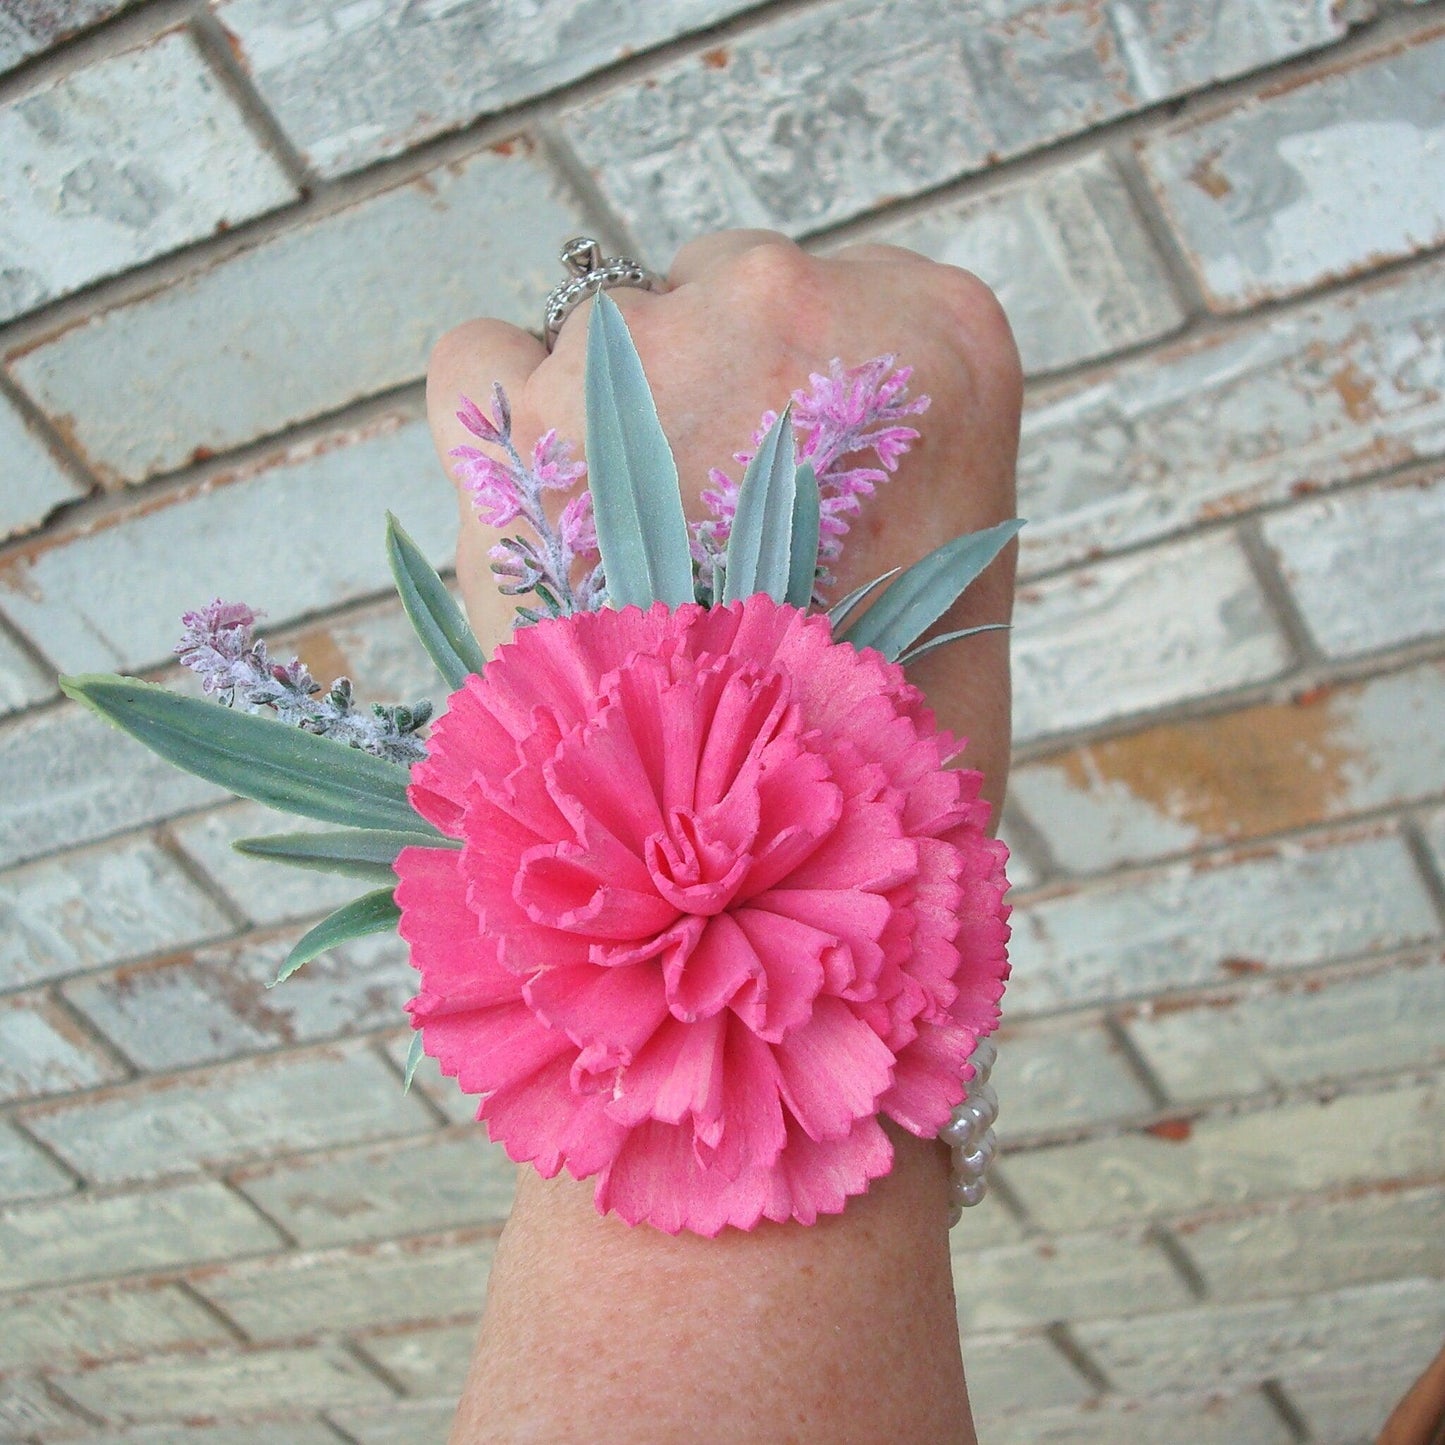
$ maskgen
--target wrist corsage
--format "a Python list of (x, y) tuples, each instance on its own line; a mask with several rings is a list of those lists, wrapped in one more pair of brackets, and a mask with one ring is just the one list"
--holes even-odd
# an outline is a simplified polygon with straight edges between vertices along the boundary
[[(948, 766), (961, 749), (904, 674), (908, 661), (967, 632), (917, 642), (1018, 531), (1017, 521), (964, 537), (822, 609), (817, 595), (853, 514), (917, 435), (904, 421), (928, 402), (904, 400), (908, 374), (886, 358), (823, 378), (762, 425), (739, 485), (714, 471), (709, 521), (688, 529), (671, 452), (620, 311), (599, 294), (586, 340), (586, 468), (549, 432), (524, 461), (499, 387), (491, 416), (465, 400), (459, 418), (490, 450), (461, 448), (458, 472), (489, 524), (529, 523), (533, 536), (507, 538), (493, 555), (505, 591), (529, 595), (513, 637), (486, 659), (451, 596), (393, 518), (386, 539), (403, 605), (453, 694), (423, 742), (426, 708), (356, 710), (345, 678), (323, 693), (299, 663), (273, 664), (246, 607), (219, 603), (189, 616), (181, 655), (229, 709), (119, 677), (70, 677), (64, 689), (174, 763), (251, 798), (339, 828), (241, 841), (244, 851), (373, 880), (379, 886), (310, 930), (280, 975), (358, 934), (398, 927), (420, 976), (408, 1077), (424, 1051), (480, 1101), (478, 1116), (514, 1160), (595, 1182), (596, 1206), (630, 1222), (703, 1234), (837, 1212), (892, 1164), (883, 1117), (924, 1138), (944, 1134), (978, 1175), (991, 1152), (992, 1097), (969, 1060), (996, 1023), (1006, 972), (1005, 847), (988, 836), (980, 773)], [(551, 523), (542, 493), (575, 486), (586, 471), (588, 484)], [(956, 1205), (982, 1193), (972, 1175), (956, 1183)], [(845, 469), (844, 460), (868, 449), (880, 467)]]

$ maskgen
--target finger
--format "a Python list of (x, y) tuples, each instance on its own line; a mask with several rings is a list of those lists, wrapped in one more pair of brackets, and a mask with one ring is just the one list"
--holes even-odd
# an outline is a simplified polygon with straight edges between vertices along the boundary
[(796, 244), (780, 232), (760, 229), (739, 229), (710, 234), (686, 243), (675, 256), (668, 278), (673, 287), (705, 279), (739, 254), (763, 245), (780, 245), (792, 248)]
[[(579, 353), (584, 344), (595, 297), (589, 296), (578, 304), (568, 313), (559, 329), (551, 354), (568, 359), (566, 365), (572, 365), (574, 351)], [(661, 291), (650, 291), (639, 287), (620, 285), (606, 287), (607, 295), (626, 317), (648, 309), (658, 301), (668, 288), (668, 283), (663, 281)]]

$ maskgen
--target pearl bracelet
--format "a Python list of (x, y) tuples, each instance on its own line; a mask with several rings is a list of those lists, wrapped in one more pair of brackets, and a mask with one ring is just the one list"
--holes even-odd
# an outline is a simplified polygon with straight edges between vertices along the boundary
[(939, 1138), (950, 1146), (951, 1156), (949, 1228), (959, 1223), (964, 1208), (978, 1204), (986, 1195), (988, 1184), (986, 1173), (996, 1153), (997, 1143), (993, 1125), (998, 1115), (998, 1098), (988, 1079), (996, 1058), (996, 1050), (992, 1042), (986, 1039), (977, 1045), (970, 1059), (975, 1071), (967, 1085), (964, 1100), (953, 1110), (950, 1122), (940, 1131)]

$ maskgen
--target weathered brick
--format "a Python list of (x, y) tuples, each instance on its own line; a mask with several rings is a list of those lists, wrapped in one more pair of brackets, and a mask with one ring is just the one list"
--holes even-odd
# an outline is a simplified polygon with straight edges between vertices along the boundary
[(999, 1130), (1006, 1142), (1028, 1134), (1058, 1131), (1152, 1112), (1154, 1103), (1099, 1019), (1073, 1015), (1058, 1021), (1005, 1025), (998, 1037), (999, 1056), (992, 1075), (1001, 1103)]
[(408, 1402), (377, 1410), (331, 1410), (327, 1415), (358, 1445), (438, 1445), (447, 1439), (456, 1410), (455, 1399), (430, 1402)]
[(940, 207), (869, 233), (866, 240), (903, 246), (978, 274), (995, 292), (1007, 313), (1027, 373), (1061, 368), (1161, 336), (1179, 326), (1185, 318), (1165, 270), (1108, 155), (1096, 154), (1036, 177)]
[[(67, 434), (95, 471), (131, 482), (185, 465), (198, 453), (219, 452), (422, 376), (430, 347), (445, 328), (478, 313), (540, 327), (540, 299), (556, 278), (558, 239), (585, 227), (581, 215), (527, 139), (521, 138), (447, 165), (271, 239), (134, 302), (99, 314), (12, 359), (12, 376), (48, 414), (70, 418)], [(392, 482), (393, 504), (437, 470), (435, 461)], [(380, 517), (369, 505), (337, 515)], [(126, 355), (129, 365), (117, 370), (115, 356)]]
[(40, 525), (56, 507), (84, 495), (85, 487), (69, 472), (9, 399), (0, 391), (0, 539), (30, 530)]
[(1033, 521), (1021, 537), (1021, 566), (1026, 575), (1189, 527), (1194, 524), (1441, 453), (1445, 446), (1445, 267), (1438, 263), (1295, 310), (1169, 346), (1032, 398), (1026, 415), (1019, 473), (1019, 512)]
[(255, 1253), (279, 1246), (281, 1237), (251, 1207), (217, 1182), (203, 1181), (160, 1190), (98, 1197), (86, 1193), (61, 1201), (0, 1212), (0, 1289), (25, 1288), (93, 1277), (109, 1277)]
[(1426, 1367), (1435, 1348), (1423, 1339), (1417, 1348), (1407, 1349), (1400, 1360), (1378, 1362), (1367, 1370), (1344, 1368), (1317, 1374), (1286, 1374), (1280, 1383), (1287, 1398), (1310, 1430), (1310, 1439), (1334, 1445), (1355, 1445), (1376, 1440), (1393, 1410)]
[(995, 1245), (1022, 1243), (1025, 1236), (1022, 1226), (999, 1200), (995, 1193), (989, 1193), (981, 1204), (964, 1209), (960, 1222), (950, 1231), (950, 1249), (955, 1271), (966, 1268), (966, 1262), (975, 1250)]
[[(1445, 475), (1444, 471), (1428, 479), (1392, 483), (1316, 500), (1271, 517), (1264, 522), (1264, 536), (1277, 558), (1312, 635), (1328, 657), (1353, 655), (1445, 632), (1445, 562), (1437, 541), (1445, 524)], [(1411, 579), (1408, 587), (1399, 586), (1401, 577)]]
[[(0, 986), (12, 987), (192, 943), (230, 931), (232, 923), (167, 854), (144, 836), (37, 862), (0, 876)], [(78, 801), (81, 779), (72, 780)]]
[(1328, 978), (1274, 979), (1250, 989), (1188, 1001), (1146, 1005), (1125, 1025), (1132, 1040), (1170, 1097), (1185, 1103), (1346, 1078), (1358, 1072), (1428, 1068), (1445, 1062), (1445, 956), (1436, 954), (1390, 962), (1366, 972)]
[(461, 1132), (243, 1170), (232, 1179), (235, 1186), (287, 1229), (304, 1246), (321, 1246), (504, 1222), (511, 1206), (516, 1170), (499, 1146), (488, 1143), (482, 1128), (474, 1126)]
[[(77, 705), (66, 705), (0, 725), (0, 867), (6, 868), (35, 857), (84, 844), (222, 799), (225, 792), (165, 763), (137, 743)], [(102, 911), (85, 926), (86, 947), (93, 947), (111, 931)], [(46, 875), (38, 871), (27, 880), (48, 879), (46, 885), (70, 891), (61, 873)], [(175, 928), (175, 918), (161, 918), (142, 927), (161, 932)], [(192, 901), (192, 917), (200, 906)]]
[(1445, 61), (1445, 39), (1437, 32), (1366, 55), (1303, 84), (1293, 79), (1271, 85), (1241, 105), (1153, 136), (1139, 146), (1140, 160), (1213, 309), (1227, 312), (1317, 286), (1445, 242), (1445, 190), (1425, 178), (1437, 175), (1435, 154), (1445, 141), (1445, 100), (1435, 82)]
[(311, 1408), (353, 1403), (378, 1403), (392, 1398), (390, 1391), (345, 1351), (333, 1347), (274, 1350), (232, 1350), (149, 1361), (98, 1366), (84, 1372), (57, 1376), (57, 1384), (81, 1405), (106, 1418), (121, 1421), (161, 1420)]
[(49, 700), (59, 694), (57, 679), (52, 670), (41, 666), (23, 649), (8, 629), (0, 625), (0, 716)]
[(1286, 700), (1266, 702), (1208, 717), (1182, 719), (1092, 743), (1014, 768), (1010, 778), (1011, 801), (1046, 840), (1054, 860), (1069, 871), (1087, 874), (1205, 845), (1265, 836), (1423, 799), (1445, 790), (1445, 737), (1431, 723), (1445, 712), (1445, 665), (1433, 662), (1362, 682), (1314, 688)]
[(1140, 1233), (1092, 1232), (979, 1251), (954, 1262), (954, 1280), (960, 1326), (969, 1331), (1011, 1329), (1056, 1322), (1163, 1310), (1191, 1303), (1191, 1294), (1158, 1245)]
[[(1157, 1217), (1356, 1184), (1427, 1177), (1445, 1168), (1445, 1092), (1437, 1083), (1280, 1106), (1231, 1117), (1169, 1121), (1152, 1129), (1011, 1155), (1000, 1169), (1027, 1209), (1044, 1227), (1065, 1232), (1111, 1226), (1131, 1219)], [(1147, 1388), (1168, 1388), (1163, 1378)]]
[(1077, 1404), (1096, 1392), (1092, 1386), (1042, 1333), (1014, 1335), (982, 1335), (962, 1342), (971, 1405), (978, 1418), (991, 1420), (1019, 1407), (1024, 1401), (1037, 1408)]
[(1434, 909), (1403, 840), (1389, 829), (1374, 828), (1222, 854), (1096, 883), (1056, 889), (1014, 910), (1011, 951), (1015, 967), (1008, 991), (1013, 1015), (1228, 981), (1232, 977), (1406, 947), (1435, 938), (1439, 927)]
[(1094, 125), (1185, 87), (1256, 66), (1337, 37), (1345, 27), (1316, 4), (1290, 3), (1283, 24), (1266, 18), (1277, 7), (1247, 2), (1235, 7), (1223, 31), (1204, 4), (1165, 7), (1135, 3), (1082, 8), (1059, 3), (1011, 3), (979, 9), (936, 0), (841, 0), (763, 24), (738, 39), (658, 69), (565, 115), (562, 127), (610, 201), (648, 250), (662, 258), (687, 237), (725, 226), (766, 226), (797, 234), (815, 230)]
[[(404, 1019), (403, 1005), (415, 992), (416, 976), (408, 965), (405, 945), (392, 933), (360, 939), (315, 959), (278, 988), (269, 988), (302, 929), (298, 927), (126, 967), (110, 974), (76, 981), (66, 987), (66, 997), (142, 1070), (153, 1072), (219, 1061), (243, 1054), (375, 1029)], [(352, 878), (349, 896), (358, 896), (365, 888)], [(167, 1027), (158, 1038), (155, 1023), (165, 1018)]]
[(389, 1242), (320, 1253), (299, 1253), (263, 1263), (230, 1267), (196, 1276), (194, 1287), (258, 1340), (288, 1338), (326, 1330), (343, 1330), (479, 1316), (495, 1240), (491, 1235), (462, 1235), (458, 1240)]
[[(0, 110), (0, 188), (8, 198), (6, 233), (0, 241), (0, 321), (84, 286), (295, 199), (298, 193), (277, 160), (262, 148), (234, 99), (211, 71), (189, 33), (174, 30), (138, 48), (109, 57), (26, 94)], [(165, 106), (147, 103), (164, 94)]]
[(384, 1367), (409, 1395), (427, 1399), (456, 1398), (460, 1396), (477, 1335), (476, 1325), (467, 1325), (436, 1328), (407, 1329), (366, 1336), (360, 1342), (365, 1352)]
[(1256, 1390), (1234, 1395), (1174, 1396), (1162, 1399), (1123, 1400), (1108, 1395), (1079, 1407), (1026, 1412), (988, 1421), (988, 1445), (1288, 1445), (1295, 1437), (1261, 1391)]
[(0, 1338), (0, 1367), (11, 1368), (97, 1360), (140, 1354), (176, 1346), (202, 1346), (229, 1342), (232, 1337), (214, 1316), (173, 1284), (124, 1288), (110, 1287), (73, 1292), (51, 1291), (5, 1301), (6, 1332)]
[(233, 1426), (220, 1425), (142, 1426), (97, 1436), (87, 1435), (79, 1445), (256, 1445), (258, 1429), (265, 1429), (267, 1441), (284, 1441), (284, 1445), (338, 1445), (335, 1431), (315, 1418), (273, 1418), (268, 1416), (265, 1421)]
[[(412, 1089), (425, 1095), (444, 1112), (449, 1121), (456, 1124), (477, 1125), (478, 1096), (462, 1093), (455, 1079), (441, 1075), (437, 1062), (429, 1056), (423, 1056), (414, 1073)], [(412, 1031), (408, 1029), (387, 1041), (387, 1052), (398, 1068), (404, 1070), (410, 1048)]]
[(8, 70), (27, 57), (47, 50), (73, 35), (123, 9), (132, 0), (50, 0), (43, 5), (29, 4), (23, 3), (8, 3), (0, 11), (0, 71)]
[[(439, 474), (426, 425), (396, 414), (353, 431), (289, 449), (254, 467), (168, 494), (162, 506), (152, 500), (108, 513), (105, 524), (10, 559), (0, 594), (0, 609), (64, 671), (142, 670), (171, 660), (183, 613), (220, 592), (266, 610), (268, 627), (391, 588), (384, 544), (385, 509), (402, 495), (408, 529), (437, 565), (449, 560), (456, 533), (456, 495)], [(216, 539), (245, 537), (246, 545), (226, 547), (223, 564), (217, 561)], [(338, 530), (340, 517), (355, 517), (356, 536)], [(334, 657), (317, 647), (317, 661), (323, 672)], [(357, 679), (359, 694), (367, 695), (366, 679)], [(417, 477), (431, 478), (432, 486), (417, 487)]]
[(1361, 1367), (1398, 1360), (1402, 1352), (1416, 1350), (1422, 1339), (1434, 1339), (1434, 1349), (1445, 1326), (1445, 1283), (1414, 1279), (1294, 1299), (1224, 1307), (1202, 1306), (1176, 1314), (1080, 1324), (1074, 1333), (1118, 1388), (1134, 1391), (1202, 1388), (1212, 1383), (1227, 1385), (1268, 1378), (1290, 1371), (1316, 1372), (1333, 1367)]
[(10, 1202), (68, 1193), (74, 1188), (74, 1179), (58, 1166), (9, 1124), (0, 1123), (0, 1202)]
[(434, 135), (554, 89), (672, 37), (709, 26), (757, 3), (753, 0), (665, 0), (641, 8), (610, 0), (600, 4), (571, 0), (523, 8), (465, 5), (406, 12), (361, 7), (340, 10), (322, 0), (221, 0), (216, 8), (265, 100), (311, 165), (323, 175), (336, 175), (406, 149)]
[(0, 1382), (0, 1430), (4, 1431), (6, 1440), (25, 1439), (33, 1439), (36, 1430), (61, 1431), (70, 1436), (83, 1422), (74, 1412), (66, 1408), (49, 1393), (42, 1382), (35, 1379), (14, 1378)]
[(1428, 815), (1425, 820), (1424, 833), (1426, 841), (1434, 857), (1435, 865), (1438, 872), (1445, 874), (1445, 809), (1439, 809)]
[(1315, 1292), (1392, 1279), (1437, 1277), (1445, 1273), (1445, 1189), (1438, 1185), (1426, 1189), (1354, 1193), (1342, 1198), (1294, 1201), (1264, 1211), (1187, 1221), (1174, 1225), (1174, 1234), (1206, 1283), (1211, 1297), (1223, 1302)]
[(417, 1132), (431, 1125), (431, 1116), (421, 1101), (404, 1095), (394, 1074), (367, 1049), (354, 1045), (231, 1065), (206, 1072), (118, 1087), (78, 1101), (32, 1106), (23, 1116), (27, 1128), (90, 1179), (104, 1181), (144, 1178), (158, 1174), (237, 1163), (248, 1158)]
[(124, 1070), (97, 1047), (71, 1017), (42, 995), (27, 995), (0, 1001), (0, 1098), (23, 1099), (46, 1094), (73, 1092), (124, 1078)]
[(1019, 595), (1013, 636), (1014, 734), (1020, 743), (1274, 677), (1288, 665), (1291, 655), (1245, 557), (1233, 538), (1223, 533), (1172, 543), (1023, 587)]

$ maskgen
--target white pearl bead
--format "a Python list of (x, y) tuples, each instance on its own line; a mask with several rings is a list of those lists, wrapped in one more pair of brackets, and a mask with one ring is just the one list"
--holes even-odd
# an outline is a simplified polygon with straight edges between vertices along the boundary
[(978, 1122), (967, 1113), (959, 1112), (940, 1133), (940, 1137), (952, 1147), (966, 1149), (972, 1145), (978, 1130)]

